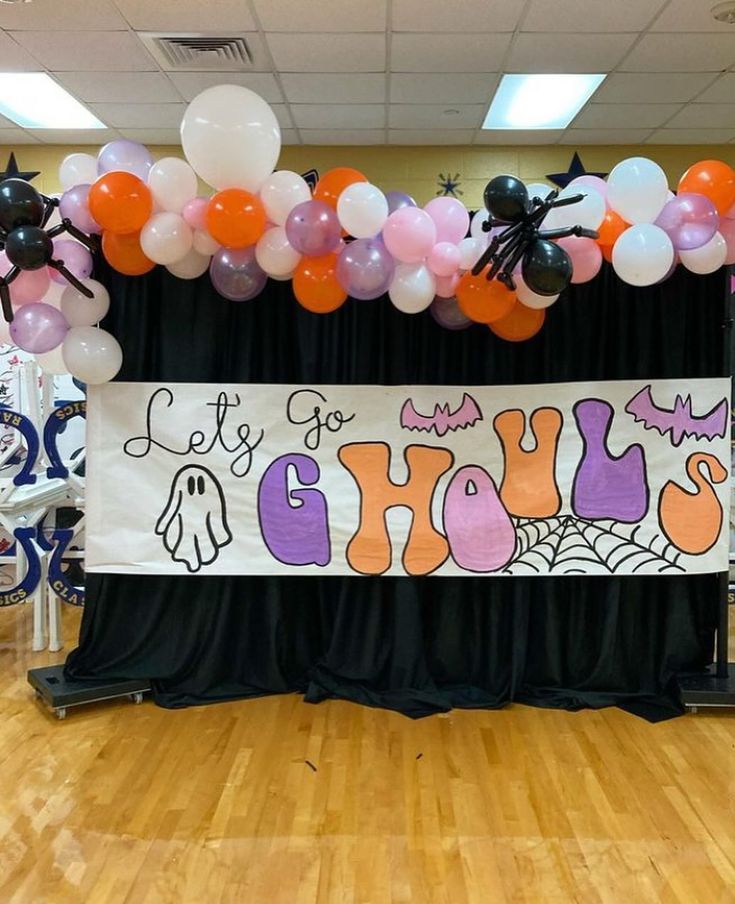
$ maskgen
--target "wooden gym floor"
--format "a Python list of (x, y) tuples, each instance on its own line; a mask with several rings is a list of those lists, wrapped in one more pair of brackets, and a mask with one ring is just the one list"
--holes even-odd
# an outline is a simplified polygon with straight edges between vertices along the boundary
[[(414, 722), (400, 715), (337, 701), (311, 706), (290, 695), (175, 711), (117, 701), (74, 710), (60, 723), (35, 702), (24, 677), (27, 668), (62, 660), (65, 654), (30, 654), (31, 611), (19, 606), (0, 611), (0, 901), (4, 904), (53, 904), (71, 902), (150, 904), (425, 904), (585, 902), (712, 904), (735, 902), (735, 713), (704, 712), (653, 726), (617, 710), (571, 713), (514, 706), (501, 711), (459, 711)], [(64, 610), (67, 649), (73, 645), (80, 613)]]

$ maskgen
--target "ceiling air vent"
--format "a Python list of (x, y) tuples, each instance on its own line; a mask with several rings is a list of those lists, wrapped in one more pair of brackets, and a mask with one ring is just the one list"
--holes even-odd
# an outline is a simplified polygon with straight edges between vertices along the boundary
[(148, 33), (139, 35), (149, 50), (165, 70), (204, 71), (250, 71), (253, 66), (252, 56), (244, 36), (229, 37), (195, 34), (168, 35)]

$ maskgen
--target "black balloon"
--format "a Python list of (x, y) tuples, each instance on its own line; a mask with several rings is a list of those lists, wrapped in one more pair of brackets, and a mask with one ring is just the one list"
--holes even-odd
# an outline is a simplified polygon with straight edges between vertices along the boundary
[(43, 199), (33, 186), (21, 179), (13, 178), (0, 182), (0, 228), (7, 233), (22, 226), (40, 226), (43, 220), (45, 205)]
[(537, 239), (529, 247), (524, 254), (522, 262), (522, 275), (525, 282), (532, 291), (539, 295), (550, 296), (559, 294), (569, 285), (573, 272), (572, 263), (566, 251), (557, 244), (551, 241), (543, 239)]
[(5, 251), (9, 261), (22, 270), (35, 270), (47, 265), (53, 256), (53, 244), (51, 239), (44, 230), (36, 226), (22, 226), (12, 231), (7, 237), (5, 245)]
[(484, 192), (484, 200), (485, 206), (493, 219), (505, 223), (515, 223), (521, 221), (526, 215), (529, 201), (527, 189), (522, 181), (512, 175), (500, 175), (488, 182)]

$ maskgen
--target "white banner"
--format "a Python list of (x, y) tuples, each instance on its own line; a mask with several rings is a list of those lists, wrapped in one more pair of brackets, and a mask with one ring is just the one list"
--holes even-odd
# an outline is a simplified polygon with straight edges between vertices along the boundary
[(669, 574), (728, 570), (729, 450), (729, 379), (678, 381), (637, 381), (519, 386), (313, 386), (114, 383), (90, 388), (88, 400), (87, 502), (87, 570), (142, 574), (478, 575)]

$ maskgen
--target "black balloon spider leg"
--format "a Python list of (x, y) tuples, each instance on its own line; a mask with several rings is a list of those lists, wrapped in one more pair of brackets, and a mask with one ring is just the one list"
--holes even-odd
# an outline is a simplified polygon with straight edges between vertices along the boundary
[(550, 240), (574, 236), (577, 237), (585, 237), (595, 239), (599, 237), (598, 231), (578, 226), (572, 226), (570, 227), (562, 227), (552, 230), (538, 230), (538, 238)]
[(85, 234), (72, 224), (71, 220), (64, 218), (61, 223), (47, 231), (47, 235), (53, 239), (64, 233), (67, 233), (82, 243), (91, 251), (95, 251), (97, 248), (96, 240)]
[(66, 280), (81, 294), (88, 298), (94, 298), (94, 293), (66, 268), (63, 260), (50, 260), (47, 265), (63, 275)]
[(18, 267), (13, 266), (6, 275), (0, 278), (0, 303), (5, 321), (10, 324), (13, 321), (14, 317), (9, 288), (10, 284), (20, 275), (21, 271)]
[(48, 197), (42, 194), (41, 196), (45, 204), (44, 214), (40, 226), (41, 228), (45, 228), (55, 210), (59, 205), (59, 200), (57, 199)]

